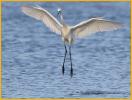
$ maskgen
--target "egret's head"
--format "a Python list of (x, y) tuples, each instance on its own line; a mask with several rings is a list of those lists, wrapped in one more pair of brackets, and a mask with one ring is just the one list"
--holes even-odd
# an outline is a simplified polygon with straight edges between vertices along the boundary
[(60, 15), (62, 13), (62, 9), (60, 8), (58, 8), (57, 11), (57, 15)]

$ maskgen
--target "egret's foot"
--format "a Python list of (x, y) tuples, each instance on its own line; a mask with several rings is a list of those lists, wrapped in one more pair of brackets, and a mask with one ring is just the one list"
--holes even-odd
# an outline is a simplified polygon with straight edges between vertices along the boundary
[(64, 64), (62, 67), (62, 73), (64, 76), (65, 69), (64, 68)]
[(73, 68), (71, 68), (70, 75), (72, 79), (73, 76)]

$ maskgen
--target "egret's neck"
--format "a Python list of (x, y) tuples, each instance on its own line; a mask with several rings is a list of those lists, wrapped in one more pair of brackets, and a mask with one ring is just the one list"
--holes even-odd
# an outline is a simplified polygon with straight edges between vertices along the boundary
[(60, 17), (62, 26), (63, 25), (65, 24), (64, 21), (63, 14), (61, 12)]

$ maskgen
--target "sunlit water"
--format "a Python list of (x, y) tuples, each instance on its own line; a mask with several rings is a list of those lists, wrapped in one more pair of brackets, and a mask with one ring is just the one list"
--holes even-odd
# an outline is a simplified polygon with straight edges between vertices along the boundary
[[(7, 3), (2, 3), (2, 65), (2, 96), (5, 98), (43, 98), (47, 97), (58, 98), (106, 98), (104, 97), (113, 98), (124, 98), (129, 97), (130, 93), (129, 91), (130, 85), (130, 33), (129, 26), (130, 22), (129, 15), (129, 3), (78, 3), (9, 3), (5, 2)], [(70, 78), (70, 68), (69, 55), (67, 58), (65, 65), (66, 71), (63, 77), (61, 70), (64, 54), (64, 48), (63, 43), (60, 37), (53, 33), (40, 22), (34, 19), (23, 14), (19, 8), (23, 5), (31, 5), (33, 6), (38, 5), (43, 7), (47, 9), (57, 18), (57, 8), (62, 6), (65, 22), (71, 25), (74, 25), (82, 21), (92, 17), (101, 17), (118, 22), (123, 23), (125, 27), (123, 29), (111, 32), (98, 33), (84, 39), (77, 40), (72, 49), (72, 54), (73, 62), (74, 74), (73, 78)]]

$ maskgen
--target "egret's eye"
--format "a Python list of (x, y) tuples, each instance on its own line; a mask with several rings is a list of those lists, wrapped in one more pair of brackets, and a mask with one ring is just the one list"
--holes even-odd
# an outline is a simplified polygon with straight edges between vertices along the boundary
[(61, 13), (61, 11), (58, 11), (58, 13)]

